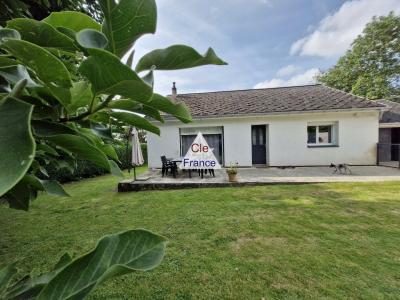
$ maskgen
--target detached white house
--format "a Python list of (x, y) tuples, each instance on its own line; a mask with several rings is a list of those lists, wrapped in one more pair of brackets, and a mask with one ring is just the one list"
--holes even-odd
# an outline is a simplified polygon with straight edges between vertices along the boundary
[(198, 132), (202, 132), (210, 147), (221, 164), (227, 166), (236, 162), (241, 166), (306, 166), (327, 165), (331, 163), (345, 163), (357, 165), (375, 165), (377, 158), (377, 144), (379, 140), (379, 124), (380, 114), (385, 105), (377, 102), (369, 101), (347, 93), (321, 85), (303, 86), (184, 94), (176, 94), (176, 89), (173, 90), (172, 98), (187, 105), (192, 115), (194, 122), (186, 124), (165, 115), (165, 123), (159, 123), (161, 135), (148, 134), (148, 163), (150, 168), (161, 168), (161, 156), (175, 158), (184, 156)]

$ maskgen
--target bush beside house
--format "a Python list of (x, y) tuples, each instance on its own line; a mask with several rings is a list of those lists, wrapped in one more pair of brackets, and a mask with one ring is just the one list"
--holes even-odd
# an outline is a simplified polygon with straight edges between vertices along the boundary
[[(91, 162), (86, 160), (77, 159), (75, 167), (73, 171), (66, 166), (66, 167), (59, 169), (59, 166), (56, 167), (51, 165), (46, 168), (50, 179), (59, 181), (63, 183), (72, 181), (76, 181), (80, 180), (84, 178), (89, 178), (94, 177), (108, 173), (105, 169), (97, 166)], [(131, 160), (132, 147), (129, 143), (128, 150), (126, 145), (113, 145), (120, 161), (116, 161), (121, 170), (125, 170), (129, 168)], [(141, 143), (141, 148), (145, 164), (147, 164), (147, 143)]]

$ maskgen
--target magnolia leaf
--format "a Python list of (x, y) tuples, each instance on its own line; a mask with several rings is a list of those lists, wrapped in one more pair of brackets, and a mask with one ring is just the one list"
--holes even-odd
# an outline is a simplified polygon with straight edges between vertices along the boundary
[(152, 69), (154, 67), (158, 70), (173, 70), (191, 68), (204, 65), (226, 65), (227, 63), (222, 60), (217, 56), (212, 48), (209, 48), (204, 56), (200, 55), (195, 49), (185, 45), (174, 45), (164, 49), (156, 49), (144, 55), (139, 61), (136, 67), (136, 72), (139, 72)]
[(122, 122), (154, 133), (158, 135), (160, 134), (160, 129), (156, 126), (154, 125), (144, 118), (136, 114), (127, 112), (111, 112), (110, 115), (118, 120)]
[(79, 50), (75, 44), (73, 39), (64, 34), (60, 32), (55, 28), (47, 23), (39, 21), (33, 19), (23, 18), (17, 18), (11, 20), (7, 22), (7, 28), (16, 29), (20, 34), (22, 39), (26, 41), (30, 42), (42, 47), (50, 47), (55, 48), (62, 49), (66, 51), (74, 51)]
[(44, 188), (40, 180), (40, 179), (33, 175), (27, 174), (26, 174), (21, 181), (22, 184), (28, 185), (37, 190), (43, 191), (44, 189)]
[(109, 42), (108, 46), (108, 50), (121, 58), (129, 49), (131, 49), (136, 40), (146, 33), (154, 33), (156, 29), (157, 13), (156, 4), (154, 0), (120, 0), (117, 5), (113, 0), (99, 0), (104, 15), (104, 19), (102, 27), (102, 31), (107, 37)]
[(49, 194), (65, 197), (70, 197), (70, 196), (57, 181), (53, 180), (41, 180), (41, 182), (43, 186), (45, 191)]
[(99, 166), (109, 171), (110, 171), (110, 166), (107, 158), (105, 154), (95, 146), (82, 137), (70, 134), (63, 134), (59, 135), (53, 136), (46, 138), (51, 142), (77, 155), (77, 156), (90, 161)]
[(143, 104), (141, 109), (136, 111), (138, 113), (143, 114), (161, 122), (164, 123), (164, 120), (161, 115), (159, 111), (159, 110), (147, 105)]
[(133, 68), (133, 60), (134, 58), (135, 50), (132, 50), (129, 55), (126, 62), (126, 65), (130, 67), (131, 68)]
[(164, 120), (161, 116), (158, 110), (152, 107), (145, 104), (142, 104), (132, 100), (128, 99), (117, 99), (119, 100), (112, 101), (110, 102), (109, 107), (109, 108), (122, 110), (134, 112), (151, 117), (161, 122), (164, 122)]
[(0, 67), (5, 67), (18, 65), (18, 62), (16, 60), (5, 57), (0, 57)]
[(154, 93), (151, 99), (151, 100), (145, 104), (153, 108), (169, 114), (173, 116), (174, 116), (180, 120), (185, 123), (188, 123), (192, 121), (192, 119), (189, 111), (187, 107), (184, 103), (175, 103), (168, 98), (158, 94)]
[(109, 157), (114, 160), (119, 160), (119, 158), (114, 148), (111, 144), (103, 144), (99, 146), (97, 146), (103, 153)]
[(62, 134), (76, 134), (75, 130), (65, 125), (58, 123), (48, 121), (40, 120), (34, 120), (33, 122), (32, 120), (32, 125), (34, 134), (39, 137), (47, 137), (54, 136)]
[(80, 46), (81, 46), (85, 48), (98, 48), (103, 49), (107, 46), (108, 42), (107, 38), (104, 34), (99, 31), (91, 29), (84, 29), (77, 33), (76, 38), (76, 39)]
[(43, 48), (29, 42), (21, 40), (12, 40), (10, 39), (5, 42), (2, 45), (6, 50), (16, 57), (26, 66), (34, 70), (39, 79), (46, 83), (51, 92), (63, 105), (67, 105), (70, 101), (71, 95), (69, 89), (72, 86), (70, 74), (63, 63), (59, 59)]
[(59, 153), (52, 147), (46, 144), (39, 144), (38, 143), (36, 151), (37, 150), (38, 151), (42, 151), (48, 154), (55, 156), (59, 156)]
[(81, 136), (87, 139), (89, 142), (98, 147), (99, 145), (103, 145), (103, 140), (90, 129), (88, 128), (79, 128), (78, 130)]
[(45, 299), (61, 300), (62, 299), (83, 299), (99, 284), (110, 278), (114, 277), (135, 271), (145, 271), (150, 270), (158, 266), (161, 262), (164, 256), (166, 242), (165, 238), (143, 229), (139, 229), (106, 236), (100, 240), (95, 249), (88, 253), (74, 260), (63, 269), (46, 285), (37, 298), (38, 300)]
[(153, 88), (154, 84), (154, 78), (153, 69), (151, 69), (146, 75), (142, 77), (142, 80), (147, 83), (147, 84)]
[(64, 27), (77, 32), (84, 29), (88, 29), (101, 30), (101, 25), (84, 13), (71, 11), (65, 11), (61, 12), (52, 12), (49, 16), (42, 20), (42, 22), (45, 22), (57, 28), (60, 27)]
[(0, 103), (0, 190), (0, 196), (12, 188), (15, 184), (21, 180), (29, 168), (33, 160), (36, 146), (31, 131), (30, 124), (33, 106), (13, 98), (5, 98)]
[(4, 67), (0, 67), (0, 75), (2, 76), (8, 81), (12, 84), (16, 84), (18, 82), (23, 79), (27, 79), (27, 87), (38, 87), (39, 85), (34, 82), (31, 78), (27, 70), (24, 66), (20, 65), (14, 65), (12, 66)]
[(98, 49), (89, 49), (90, 57), (81, 63), (79, 70), (91, 82), (93, 91), (96, 95), (101, 93), (124, 96), (140, 102), (144, 102), (148, 101), (152, 94), (152, 88), (147, 84), (132, 70), (121, 62), (118, 57), (104, 50)]
[(71, 96), (71, 102), (67, 107), (68, 112), (72, 113), (76, 112), (77, 109), (84, 106), (89, 105), (93, 98), (92, 92), (91, 91), (91, 87), (89, 83), (85, 81), (80, 81), (78, 82), (74, 82), (71, 89), (70, 88)]
[(104, 139), (113, 140), (111, 128), (110, 126), (106, 126), (100, 123), (92, 122), (90, 122), (90, 127), (95, 134), (99, 137)]
[(2, 269), (0, 271), (0, 298), (2, 294), (2, 291), (5, 291), (14, 275), (17, 273), (16, 264), (16, 262), (13, 263), (8, 265)]
[(7, 201), (9, 203), (9, 207), (11, 208), (23, 210), (28, 211), (31, 200), (32, 201), (36, 198), (37, 194), (37, 189), (33, 188), (32, 188), (22, 180), (12, 187), (10, 191), (9, 191), (3, 196)]
[(116, 99), (118, 100), (114, 100), (109, 103), (108, 107), (114, 109), (118, 109), (130, 111), (134, 112), (142, 107), (142, 104), (132, 100), (126, 99)]
[(115, 161), (111, 160), (109, 160), (109, 162), (111, 170), (111, 174), (115, 176), (122, 177), (124, 177), (124, 175)]
[(18, 31), (17, 31), (13, 29), (5, 28), (1, 28), (0, 31), (0, 44), (10, 38), (15, 39), (21, 39), (21, 36)]
[(69, 264), (72, 260), (71, 256), (66, 252), (59, 260), (50, 273), (46, 273), (35, 278), (31, 278), (28, 276), (19, 281), (10, 288), (5, 296), (6, 299), (33, 299), (38, 295), (45, 285), (49, 283), (65, 266)]

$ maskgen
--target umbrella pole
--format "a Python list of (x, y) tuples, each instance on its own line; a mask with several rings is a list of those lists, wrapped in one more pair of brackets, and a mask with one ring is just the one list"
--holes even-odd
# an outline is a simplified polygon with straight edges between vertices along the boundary
[(135, 170), (136, 166), (134, 164), (133, 168), (134, 176), (134, 181), (136, 181), (136, 168)]

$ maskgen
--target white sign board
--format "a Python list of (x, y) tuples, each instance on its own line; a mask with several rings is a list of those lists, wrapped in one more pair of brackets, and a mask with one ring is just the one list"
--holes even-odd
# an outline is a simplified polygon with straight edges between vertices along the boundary
[(200, 131), (197, 136), (189, 148), (179, 167), (181, 169), (220, 169), (221, 167), (218, 161), (213, 153), (213, 149), (209, 147), (208, 143), (204, 138)]

